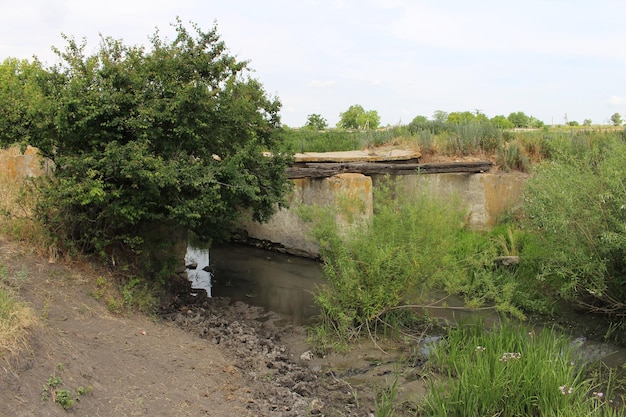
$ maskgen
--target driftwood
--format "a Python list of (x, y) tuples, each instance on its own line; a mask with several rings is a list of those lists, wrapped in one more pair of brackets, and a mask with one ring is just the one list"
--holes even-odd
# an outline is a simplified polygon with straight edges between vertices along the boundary
[(479, 173), (489, 171), (494, 164), (490, 161), (477, 161), (475, 162), (463, 162), (429, 163), (420, 164), (418, 163), (386, 163), (374, 162), (370, 163), (364, 162), (340, 163), (316, 162), (300, 162), (295, 164), (287, 169), (287, 175), (289, 179), (306, 178), (319, 178), (330, 177), (342, 173), (358, 173), (366, 175), (377, 175), (392, 174), (397, 175), (420, 174), (445, 173)]

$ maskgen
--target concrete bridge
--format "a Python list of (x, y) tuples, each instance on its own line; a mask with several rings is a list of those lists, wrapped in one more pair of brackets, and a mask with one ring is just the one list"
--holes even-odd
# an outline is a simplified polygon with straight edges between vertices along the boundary
[(458, 197), (468, 214), (467, 226), (474, 229), (488, 229), (494, 225), (498, 216), (518, 204), (527, 175), (520, 173), (507, 173), (496, 171), (490, 161), (466, 161), (426, 164), (419, 164), (420, 153), (409, 151), (385, 150), (326, 153), (295, 154), (295, 164), (287, 171), (294, 185), (289, 201), (289, 208), (281, 209), (266, 223), (262, 224), (243, 218), (240, 225), (240, 239), (267, 248), (301, 256), (319, 257), (319, 247), (307, 234), (311, 227), (296, 213), (301, 205), (337, 206), (348, 197), (362, 209), (359, 214), (364, 218), (371, 217), (375, 203), (373, 190), (384, 176), (391, 175), (394, 181), (411, 189), (422, 191), (437, 197)]
[[(457, 196), (468, 212), (467, 225), (474, 229), (487, 229), (494, 225), (497, 217), (518, 203), (527, 175), (519, 173), (505, 173), (494, 170), (491, 161), (470, 161), (424, 164), (419, 163), (420, 156), (417, 151), (387, 150), (295, 154), (295, 164), (286, 171), (293, 182), (293, 189), (289, 199), (289, 208), (281, 209), (264, 225), (245, 218), (240, 221), (240, 239), (256, 245), (296, 255), (317, 258), (320, 250), (308, 234), (310, 226), (296, 213), (301, 205), (338, 206), (347, 198), (353, 200), (359, 208), (358, 215), (367, 220), (372, 214), (375, 203), (373, 189), (386, 175), (391, 175), (398, 184), (439, 197)], [(8, 168), (3, 172), (13, 178), (19, 178), (40, 175), (51, 168), (42, 165), (36, 149), (29, 147), (23, 155), (15, 147), (0, 153), (0, 165)]]

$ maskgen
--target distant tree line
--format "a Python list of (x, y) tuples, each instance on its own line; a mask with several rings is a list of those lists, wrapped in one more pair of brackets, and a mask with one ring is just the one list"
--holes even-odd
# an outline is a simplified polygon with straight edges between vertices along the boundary
[[(412, 129), (428, 127), (432, 129), (437, 126), (466, 124), (474, 122), (485, 123), (490, 123), (496, 127), (503, 129), (526, 128), (544, 128), (544, 122), (531, 115), (527, 115), (523, 111), (511, 112), (508, 116), (499, 115), (489, 118), (479, 110), (458, 112), (446, 112), (442, 110), (436, 110), (430, 118), (422, 115), (415, 116), (408, 125)], [(380, 125), (380, 116), (376, 110), (365, 110), (362, 106), (357, 104), (349, 107), (346, 111), (339, 114), (340, 119), (336, 126), (337, 128), (355, 130), (368, 130), (377, 129)], [(329, 127), (327, 120), (319, 114), (310, 114), (303, 128), (311, 130), (323, 130)], [(610, 118), (611, 125), (621, 126), (623, 122), (620, 113), (615, 113)], [(568, 126), (580, 126), (578, 121), (565, 121)], [(587, 118), (583, 122), (583, 126), (592, 126), (592, 120)]]

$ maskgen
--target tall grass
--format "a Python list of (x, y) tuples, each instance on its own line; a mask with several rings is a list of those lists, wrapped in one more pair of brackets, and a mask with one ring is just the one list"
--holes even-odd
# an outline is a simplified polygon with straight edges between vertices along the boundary
[(390, 130), (370, 131), (356, 131), (336, 130), (322, 131), (285, 129), (282, 133), (282, 150), (293, 152), (327, 152), (357, 150), (381, 145), (398, 137), (399, 132)]
[(520, 417), (525, 416), (580, 416), (587, 415), (610, 416), (623, 416), (625, 411), (611, 408), (614, 392), (603, 392), (597, 382), (586, 377), (586, 366), (578, 359), (576, 350), (567, 338), (548, 329), (528, 332), (528, 328), (506, 323), (494, 329), (485, 329), (482, 322), (462, 324), (451, 330), (444, 342), (434, 350), (429, 362), (437, 376), (430, 377), (430, 388), (427, 396), (419, 406), (419, 415), (448, 417), (473, 415), (480, 416)]

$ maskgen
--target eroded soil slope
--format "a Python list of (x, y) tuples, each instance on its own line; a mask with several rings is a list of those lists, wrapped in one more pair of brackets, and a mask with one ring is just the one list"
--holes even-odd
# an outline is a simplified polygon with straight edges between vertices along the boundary
[[(36, 310), (42, 326), (31, 330), (30, 348), (13, 357), (0, 359), (0, 416), (63, 416), (68, 414), (90, 416), (292, 416), (318, 415), (367, 416), (373, 409), (366, 393), (358, 401), (345, 382), (300, 356), (306, 349), (304, 329), (279, 322), (282, 318), (258, 308), (225, 299), (187, 298), (184, 291), (161, 307), (161, 315), (153, 318), (141, 315), (123, 316), (110, 313), (103, 300), (93, 296), (98, 276), (104, 276), (85, 265), (54, 264), (0, 237), (0, 265), (4, 265), (3, 281), (12, 288), (17, 298), (26, 302)], [(77, 391), (87, 392), (67, 411), (54, 401), (57, 389), (67, 390), (75, 396)]]

